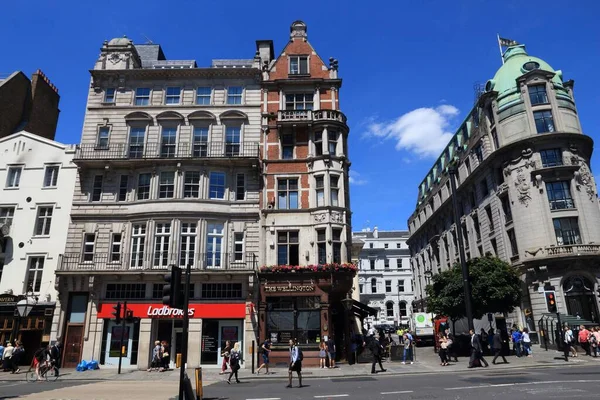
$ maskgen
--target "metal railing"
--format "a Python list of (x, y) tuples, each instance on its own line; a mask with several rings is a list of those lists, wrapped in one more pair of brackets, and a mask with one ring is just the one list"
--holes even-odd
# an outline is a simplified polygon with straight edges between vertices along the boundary
[(341, 111), (335, 110), (279, 110), (277, 118), (278, 122), (315, 122), (336, 121), (345, 124), (347, 120), (346, 116)]
[(192, 158), (257, 158), (259, 155), (259, 142), (235, 142), (231, 143), (225, 142), (177, 142), (173, 143), (151, 142), (137, 144), (133, 143), (111, 143), (105, 146), (100, 146), (96, 144), (82, 144), (77, 147), (75, 159), (84, 160), (114, 160), (147, 159)]
[(548, 256), (572, 255), (585, 254), (600, 254), (600, 245), (594, 244), (578, 244), (576, 245), (563, 245), (550, 247), (546, 247), (546, 252)]
[(191, 263), (193, 270), (219, 271), (224, 270), (256, 270), (258, 260), (255, 253), (246, 252), (240, 253), (196, 253), (186, 252), (176, 253), (154, 252), (144, 252), (140, 253), (97, 253), (93, 254), (67, 253), (60, 256), (58, 271), (125, 271), (148, 270), (166, 270), (171, 265), (185, 266)]
[(550, 205), (550, 209), (553, 210), (571, 209), (575, 208), (574, 202), (572, 198), (564, 198), (566, 199), (551, 200), (549, 201)]

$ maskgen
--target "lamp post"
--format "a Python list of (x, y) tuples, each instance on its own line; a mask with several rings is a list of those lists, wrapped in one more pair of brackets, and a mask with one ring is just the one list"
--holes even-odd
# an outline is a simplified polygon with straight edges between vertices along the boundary
[(456, 164), (451, 164), (449, 167), (449, 177), (451, 185), (452, 197), (452, 203), (454, 214), (454, 218), (456, 233), (458, 241), (460, 262), (462, 271), (463, 283), (465, 302), (466, 314), (469, 330), (474, 330), (472, 306), (471, 301), (471, 290), (469, 272), (466, 262), (462, 232), (460, 221), (460, 215), (458, 207), (458, 203), (456, 193), (456, 182), (457, 168)]
[(346, 298), (341, 301), (344, 308), (346, 312), (345, 337), (344, 343), (346, 360), (350, 361), (350, 346), (351, 342), (350, 333), (350, 325), (352, 320), (351, 316), (351, 312), (353, 305), (353, 300), (351, 297), (352, 291), (354, 290), (350, 289), (346, 296)]

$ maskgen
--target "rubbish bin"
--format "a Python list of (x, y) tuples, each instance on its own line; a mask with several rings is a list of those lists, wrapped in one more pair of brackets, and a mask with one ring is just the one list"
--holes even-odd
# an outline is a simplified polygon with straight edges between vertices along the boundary
[(181, 353), (177, 353), (176, 356), (176, 368), (180, 368), (181, 364), (181, 359), (182, 355)]

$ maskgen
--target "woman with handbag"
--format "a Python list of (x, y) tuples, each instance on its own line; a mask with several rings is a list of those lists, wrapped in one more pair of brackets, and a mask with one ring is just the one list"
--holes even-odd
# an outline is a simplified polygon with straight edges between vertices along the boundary
[(166, 341), (162, 341), (161, 343), (161, 347), (162, 359), (161, 367), (158, 372), (161, 372), (169, 370), (170, 362), (169, 345)]
[(227, 383), (229, 384), (231, 383), (231, 379), (235, 374), (236, 383), (240, 383), (240, 380), (238, 378), (238, 372), (240, 368), (241, 358), (241, 347), (240, 342), (236, 342), (230, 354), (230, 359), (229, 357), (231, 370)]

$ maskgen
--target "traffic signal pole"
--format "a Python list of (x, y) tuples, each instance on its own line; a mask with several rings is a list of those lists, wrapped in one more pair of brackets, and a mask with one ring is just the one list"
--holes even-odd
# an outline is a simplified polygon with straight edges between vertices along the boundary
[(182, 349), (182, 353), (180, 369), (179, 395), (178, 399), (183, 400), (184, 398), (185, 373), (187, 362), (188, 342), (189, 320), (189, 316), (188, 312), (189, 306), (189, 292), (191, 277), (191, 264), (188, 264), (186, 270), (186, 279), (184, 289), (183, 316)]
[(121, 320), (121, 332), (119, 346), (119, 355), (118, 370), (118, 374), (122, 373), (121, 372), (122, 360), (123, 354), (123, 350), (124, 332), (126, 325), (127, 305), (127, 301), (124, 301), (123, 306), (123, 317)]

